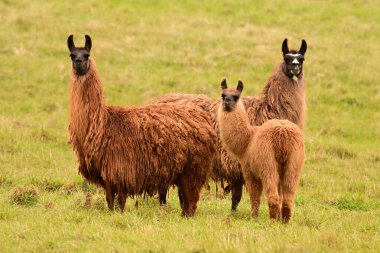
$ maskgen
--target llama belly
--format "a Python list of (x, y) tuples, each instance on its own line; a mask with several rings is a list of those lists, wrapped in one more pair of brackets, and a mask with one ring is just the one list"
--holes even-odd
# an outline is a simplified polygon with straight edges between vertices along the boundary
[(129, 144), (135, 148), (135, 150), (128, 150), (116, 145), (112, 145), (107, 149), (107, 153), (102, 161), (102, 177), (112, 182), (124, 191), (126, 194), (131, 196), (143, 194), (154, 195), (160, 190), (168, 186), (173, 185), (176, 179), (183, 171), (186, 160), (183, 152), (171, 152), (174, 156), (168, 156), (166, 151), (158, 149), (153, 146), (141, 144), (138, 146)]

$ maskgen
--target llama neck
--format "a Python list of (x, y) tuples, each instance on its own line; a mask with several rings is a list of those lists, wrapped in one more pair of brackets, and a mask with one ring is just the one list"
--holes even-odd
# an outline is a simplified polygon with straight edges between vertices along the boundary
[(105, 104), (103, 96), (103, 93), (95, 62), (90, 58), (90, 66), (88, 72), (82, 76), (75, 75), (72, 69), (71, 74), (71, 89), (70, 112), (70, 117), (69, 128), (71, 137), (75, 136), (75, 139), (79, 139), (81, 143), (86, 139), (86, 135), (93, 130), (100, 132), (100, 128), (102, 128), (105, 120)]
[(220, 137), (223, 144), (229, 152), (235, 155), (234, 156), (240, 160), (243, 156), (248, 147), (251, 138), (253, 134), (253, 128), (250, 124), (248, 116), (246, 112), (243, 104), (241, 100), (239, 100), (236, 105), (234, 110), (231, 112), (227, 112), (223, 110), (221, 102), (218, 111), (218, 122), (220, 130)]
[(291, 121), (300, 126), (301, 130), (303, 127), (306, 107), (305, 94), (305, 84), (302, 72), (297, 78), (290, 78), (284, 73), (283, 68), (284, 62), (278, 66), (274, 72), (268, 80), (266, 85), (263, 90), (263, 94), (262, 103), (270, 107), (274, 117), (281, 119), (287, 119)]

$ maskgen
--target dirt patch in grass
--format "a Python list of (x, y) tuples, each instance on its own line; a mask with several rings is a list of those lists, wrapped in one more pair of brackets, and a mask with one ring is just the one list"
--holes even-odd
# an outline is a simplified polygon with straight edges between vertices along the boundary
[(54, 181), (50, 181), (45, 179), (41, 181), (36, 183), (36, 184), (41, 190), (49, 192), (55, 192), (61, 189), (64, 185), (62, 182)]
[(34, 185), (31, 185), (27, 186), (19, 186), (13, 189), (10, 195), (10, 203), (16, 205), (31, 206), (35, 205), (38, 201), (39, 194), (37, 189)]
[[(88, 209), (105, 210), (107, 209), (105, 205), (104, 197), (95, 195), (95, 196), (90, 193), (87, 193), (84, 200), (80, 199), (78, 199), (75, 201), (75, 205), (81, 209)], [(114, 206), (117, 207), (117, 205)]]

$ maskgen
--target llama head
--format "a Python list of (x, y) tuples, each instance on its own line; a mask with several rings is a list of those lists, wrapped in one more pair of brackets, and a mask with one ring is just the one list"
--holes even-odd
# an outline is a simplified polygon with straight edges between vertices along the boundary
[(227, 83), (225, 78), (223, 78), (221, 82), (222, 94), (221, 93), (222, 103), (222, 107), (223, 111), (231, 112), (235, 109), (236, 105), (240, 98), (243, 88), (243, 83), (240, 79), (236, 88), (229, 88), (227, 87)]
[(83, 47), (76, 47), (73, 40), (73, 35), (70, 35), (67, 41), (73, 68), (75, 74), (78, 75), (85, 75), (89, 68), (89, 63), (90, 51), (92, 46), (92, 42), (90, 37), (89, 35), (85, 35), (85, 46)]
[(287, 39), (285, 39), (282, 44), (282, 48), (284, 63), (283, 67), (284, 66), (283, 70), (285, 74), (291, 78), (293, 78), (293, 76), (297, 76), (298, 77), (302, 72), (302, 66), (307, 48), (307, 44), (305, 40), (302, 40), (302, 43), (300, 48), (299, 51), (293, 50), (289, 50), (288, 45)]

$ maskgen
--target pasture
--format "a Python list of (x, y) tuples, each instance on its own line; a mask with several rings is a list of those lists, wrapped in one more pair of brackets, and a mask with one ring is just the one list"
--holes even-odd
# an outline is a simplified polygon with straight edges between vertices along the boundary
[[(380, 247), (380, 72), (378, 61), (380, 57), (380, 6), (376, 0), (328, 1), (161, 1), (18, 1), (2, 0), (0, 5), (0, 243), (2, 252), (376, 252)], [(290, 48), (299, 48), (301, 39), (307, 39), (308, 45), (304, 69), (307, 84), (306, 161), (296, 196), (293, 218), (288, 225), (269, 221), (267, 205), (263, 197), (258, 219), (250, 218), (249, 196), (245, 193), (236, 213), (230, 211), (230, 196), (216, 191), (213, 182), (210, 191), (203, 190), (194, 219), (182, 218), (176, 190), (171, 189), (167, 206), (159, 206), (157, 199), (128, 199), (125, 213), (107, 211), (103, 190), (87, 184), (78, 174), (76, 157), (67, 141), (70, 63), (66, 41), (69, 34), (74, 34), (76, 45), (84, 45), (84, 34), (90, 34), (93, 40), (92, 57), (96, 60), (107, 103), (117, 105), (141, 105), (149, 103), (159, 96), (170, 92), (201, 93), (217, 99), (220, 94), (220, 79), (225, 76), (234, 84), (239, 78), (245, 82), (244, 95), (258, 95), (275, 66), (282, 60), (281, 43), (287, 36)]]

